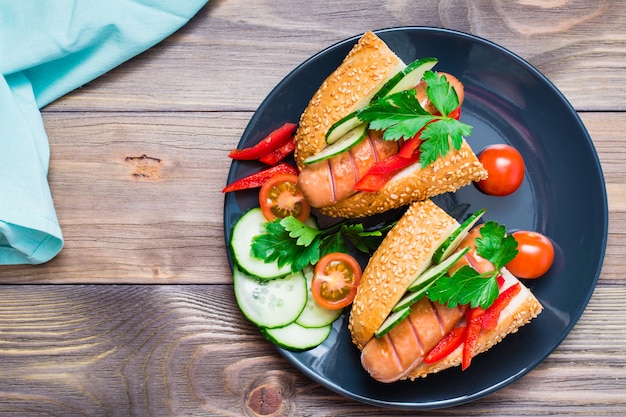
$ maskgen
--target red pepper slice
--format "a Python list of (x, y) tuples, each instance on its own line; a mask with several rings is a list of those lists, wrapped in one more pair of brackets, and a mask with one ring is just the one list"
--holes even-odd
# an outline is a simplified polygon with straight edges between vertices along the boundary
[(259, 158), (259, 161), (265, 164), (270, 166), (275, 165), (289, 155), (294, 152), (295, 148), (295, 142), (293, 138), (292, 138), (282, 146), (275, 150)]
[(496, 329), (500, 314), (517, 294), (521, 291), (521, 287), (519, 283), (514, 284), (502, 292), (489, 308), (486, 309), (482, 319), (482, 327), (487, 330), (491, 330)]
[(398, 153), (398, 155), (404, 158), (412, 158), (416, 152), (419, 152), (419, 147), (423, 141), (422, 141), (420, 137), (421, 131), (416, 135), (408, 140), (404, 142)]
[(455, 328), (449, 333), (428, 353), (424, 359), (424, 362), (430, 364), (438, 362), (444, 359), (458, 347), (462, 344), (466, 337), (466, 326), (460, 326)]
[(298, 170), (292, 165), (284, 162), (250, 175), (235, 181), (225, 187), (222, 191), (223, 193), (253, 188), (261, 187), (267, 180), (276, 175), (286, 173), (298, 175)]
[(479, 307), (478, 307), (470, 309), (466, 314), (467, 326), (467, 331), (463, 346), (462, 365), (462, 370), (467, 369), (470, 365), (472, 358), (482, 327), (482, 317), (486, 311)]
[(410, 165), (419, 160), (419, 153), (415, 153), (409, 158), (405, 158), (397, 154), (393, 155), (375, 163), (365, 175), (354, 185), (354, 189), (361, 191), (367, 191), (371, 192), (380, 190), (385, 184), (391, 178), (400, 170)]
[(285, 123), (284, 125), (275, 130), (254, 146), (243, 149), (235, 149), (230, 152), (228, 156), (233, 159), (240, 160), (256, 160), (279, 148), (291, 139), (293, 133), (297, 125), (293, 123)]
[(459, 106), (448, 115), (448, 116), (457, 120), (459, 120), (461, 115), (461, 106)]

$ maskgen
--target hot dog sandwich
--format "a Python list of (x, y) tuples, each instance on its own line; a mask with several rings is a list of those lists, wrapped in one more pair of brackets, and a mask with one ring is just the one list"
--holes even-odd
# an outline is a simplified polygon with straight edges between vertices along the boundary
[[(361, 351), (361, 363), (372, 377), (382, 382), (391, 382), (403, 379), (414, 379), (458, 365), (465, 361), (463, 343), (435, 361), (426, 359), (442, 339), (464, 326), (468, 327), (468, 312), (473, 309), (467, 304), (450, 305), (431, 300), (425, 294), (408, 305), (407, 315), (396, 322), (395, 326), (385, 332), (380, 332), (396, 309), (407, 297), (407, 289), (416, 282), (416, 277), (428, 275), (428, 271), (436, 270), (435, 259), (448, 242), (455, 240), (454, 252), (449, 257), (451, 268), (448, 274), (468, 265), (481, 274), (490, 271), (498, 273), (490, 262), (477, 254), (476, 241), (482, 231), (476, 228), (468, 233), (457, 234), (464, 229), (453, 218), (428, 199), (410, 204), (407, 211), (385, 238), (370, 260), (364, 271), (350, 314), (349, 327), (353, 341)], [(489, 310), (474, 309), (492, 320), (491, 324), (480, 327), (476, 339), (471, 347), (469, 358), (487, 350), (539, 314), (543, 307), (529, 290), (503, 267), (499, 271), (498, 284), (493, 305), (503, 308), (494, 317)], [(440, 266), (448, 261), (439, 258)]]
[[(376, 163), (398, 155), (406, 138), (399, 140), (383, 139), (383, 131), (362, 123), (362, 114), (356, 114), (374, 100), (388, 97), (398, 91), (412, 91), (424, 109), (436, 114), (437, 110), (429, 100), (424, 80), (420, 77), (411, 85), (411, 76), (427, 72), (436, 64), (436, 59), (427, 59), (407, 65), (375, 34), (367, 31), (349, 53), (341, 64), (323, 83), (313, 97), (301, 117), (295, 137), (295, 159), (300, 171), (299, 185), (308, 201), (323, 214), (335, 217), (363, 217), (379, 213), (439, 194), (455, 190), (474, 181), (486, 178), (487, 173), (466, 141), (460, 137), (451, 151), (423, 167), (419, 160), (397, 170), (374, 191), (361, 191), (356, 185)], [(446, 74), (446, 79), (458, 100), (459, 110), (464, 97), (463, 86), (454, 76)], [(340, 135), (336, 132), (345, 132), (343, 136), (333, 139), (332, 134)], [(332, 152), (337, 147), (342, 151)], [(331, 155), (322, 158), (318, 155)]]

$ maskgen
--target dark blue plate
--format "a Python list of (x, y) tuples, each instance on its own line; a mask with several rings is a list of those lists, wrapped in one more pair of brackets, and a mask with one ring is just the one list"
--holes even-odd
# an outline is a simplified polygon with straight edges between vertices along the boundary
[[(468, 142), (478, 154), (488, 144), (508, 143), (520, 150), (526, 163), (526, 177), (520, 189), (509, 197), (492, 197), (482, 194), (473, 185), (434, 199), (443, 208), (458, 218), (483, 207), (487, 209), (485, 220), (497, 220), (511, 230), (522, 229), (538, 231), (552, 238), (556, 251), (555, 263), (546, 276), (526, 283), (545, 307), (539, 317), (485, 353), (475, 358), (469, 370), (450, 369), (422, 380), (384, 384), (376, 382), (362, 369), (358, 350), (351, 343), (345, 317), (336, 322), (330, 338), (319, 347), (305, 352), (280, 351), (295, 367), (322, 385), (347, 397), (378, 406), (411, 409), (442, 408), (471, 401), (500, 389), (526, 374), (546, 358), (570, 332), (588, 303), (600, 273), (607, 241), (608, 211), (605, 185), (599, 160), (589, 135), (574, 109), (554, 85), (530, 64), (504, 48), (478, 37), (445, 29), (418, 27), (405, 27), (377, 31), (378, 35), (407, 63), (421, 57), (434, 56), (440, 60), (434, 70), (453, 73), (465, 84), (466, 96), (461, 119), (475, 128)], [(297, 122), (308, 101), (321, 83), (340, 63), (360, 36), (356, 36), (325, 49), (302, 64), (281, 81), (262, 103), (244, 132), (239, 147), (249, 146), (285, 121)], [(224, 221), (226, 243), (230, 240), (231, 227), (245, 210), (258, 204), (256, 191), (229, 193), (225, 198)], [(233, 162), (227, 182), (259, 170), (259, 164)]]

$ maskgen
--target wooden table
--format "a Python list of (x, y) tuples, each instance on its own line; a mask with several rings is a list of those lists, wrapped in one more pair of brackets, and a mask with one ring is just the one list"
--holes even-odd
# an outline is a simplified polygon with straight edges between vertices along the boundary
[(0, 290), (0, 416), (164, 416), (255, 415), (247, 404), (254, 389), (266, 385), (282, 392), (282, 407), (273, 415), (415, 415), (408, 412), (383, 410), (341, 397), (309, 380), (283, 359), (243, 317), (235, 305), (223, 236), (223, 188), (229, 167), (227, 151), (235, 147), (253, 112), (274, 86), (303, 60), (333, 43), (371, 29), (405, 25), (443, 26), (488, 38), (527, 59), (557, 85), (576, 108), (594, 140), (606, 177), (610, 215), (608, 246), (600, 280), (585, 313), (569, 336), (543, 363), (519, 381), (483, 399), (451, 409), (430, 411), (429, 415), (623, 415), (626, 411), (626, 280), (626, 153), (624, 149), (626, 124), (626, 5), (618, 2), (577, 0), (388, 1), (384, 2), (284, 0), (269, 1), (211, 0), (188, 25), (159, 45), (43, 109), (43, 114), (51, 145), (50, 184), (65, 239), (63, 253), (43, 266), (0, 266), (0, 281), (6, 284)]

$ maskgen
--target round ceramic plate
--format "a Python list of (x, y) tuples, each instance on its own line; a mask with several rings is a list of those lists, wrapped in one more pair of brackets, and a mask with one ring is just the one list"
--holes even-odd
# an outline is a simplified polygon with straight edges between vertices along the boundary
[[(361, 367), (359, 353), (350, 340), (345, 313), (335, 324), (331, 335), (320, 347), (304, 352), (280, 351), (293, 365), (318, 383), (347, 397), (379, 406), (409, 409), (441, 408), (471, 401), (502, 388), (526, 374), (547, 357), (569, 333), (585, 309), (599, 276), (606, 246), (608, 219), (606, 191), (600, 164), (590, 137), (574, 109), (553, 84), (529, 64), (509, 51), (491, 42), (471, 35), (443, 29), (419, 27), (405, 27), (378, 31), (378, 35), (407, 63), (421, 57), (435, 57), (440, 60), (434, 69), (454, 74), (464, 83), (466, 93), (461, 120), (475, 127), (468, 141), (477, 154), (488, 144), (509, 143), (521, 152), (526, 162), (526, 177), (520, 189), (508, 197), (486, 196), (470, 185), (454, 193), (436, 197), (435, 201), (452, 215), (460, 218), (480, 208), (488, 209), (483, 220), (497, 220), (511, 230), (522, 229), (538, 231), (552, 238), (556, 251), (555, 262), (549, 273), (540, 279), (526, 283), (544, 306), (544, 311), (533, 321), (485, 353), (475, 358), (469, 370), (450, 369), (421, 380), (384, 384), (376, 382)], [(357, 40), (356, 36), (325, 49), (296, 68), (268, 95), (252, 118), (243, 135), (239, 147), (250, 146), (285, 121), (297, 122), (309, 100), (322, 82), (340, 63)], [(232, 225), (248, 208), (258, 205), (256, 191), (231, 193), (226, 196), (224, 211), (225, 240), (229, 242)], [(233, 162), (228, 178), (229, 182), (260, 169), (258, 164)]]

